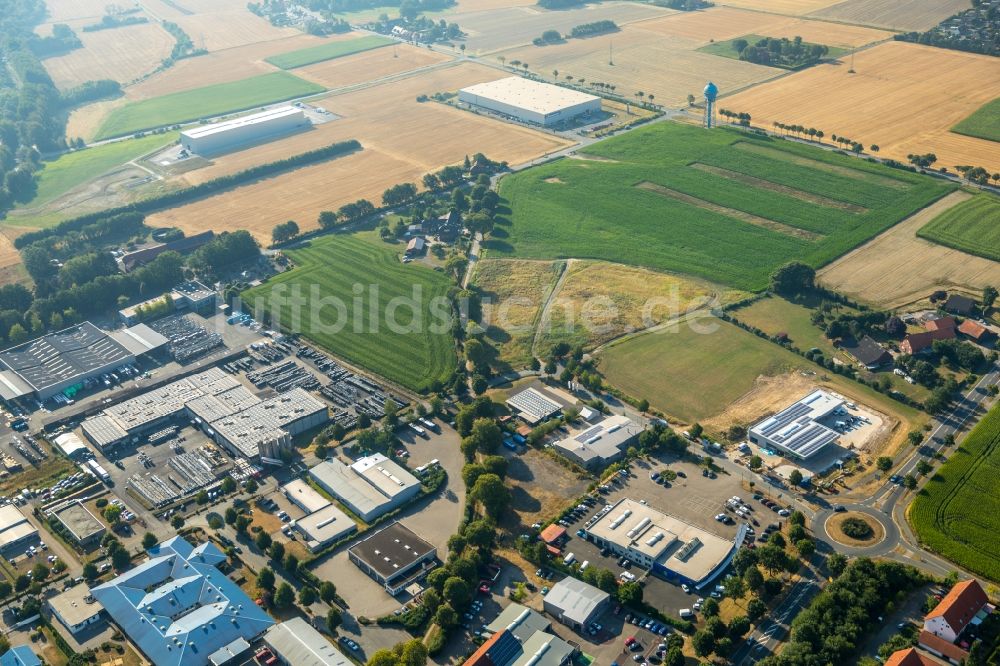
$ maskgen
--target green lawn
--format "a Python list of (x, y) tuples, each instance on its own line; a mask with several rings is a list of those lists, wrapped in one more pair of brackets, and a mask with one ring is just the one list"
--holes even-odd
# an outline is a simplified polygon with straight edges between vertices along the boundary
[(973, 572), (1000, 583), (1000, 540), (996, 537), (1000, 526), (1000, 496), (996, 491), (996, 480), (1000, 474), (1000, 407), (995, 407), (966, 437), (919, 493), (910, 510), (909, 517), (923, 545)]
[(1000, 227), (997, 223), (1000, 218), (1000, 197), (985, 193), (980, 193), (946, 211), (918, 230), (917, 235), (937, 243), (996, 261), (1000, 261)]
[(730, 404), (751, 389), (756, 378), (761, 375), (776, 375), (798, 368), (816, 368), (811, 363), (777, 345), (716, 318), (703, 318), (696, 321), (694, 326), (682, 322), (676, 330), (668, 329), (639, 336), (611, 346), (599, 356), (599, 368), (609, 382), (635, 398), (648, 400), (652, 406), (687, 422), (692, 422), (719, 414)]
[(264, 59), (268, 63), (285, 70), (301, 67), (381, 47), (393, 43), (393, 40), (375, 35), (369, 35), (354, 39), (331, 41), (325, 44), (280, 54)]
[[(411, 389), (421, 391), (428, 389), (437, 381), (447, 379), (456, 366), (456, 356), (450, 329), (451, 309), (446, 296), (451, 282), (445, 275), (416, 264), (402, 264), (399, 258), (403, 246), (385, 244), (372, 233), (351, 235), (329, 235), (308, 242), (306, 247), (284, 251), (297, 267), (243, 293), (244, 299), (277, 317), (283, 330), (300, 333), (332, 353)], [(301, 294), (303, 304), (296, 316), (295, 289)], [(401, 299), (412, 299), (415, 305), (412, 309)], [(353, 290), (356, 285), (362, 289), (359, 297)], [(372, 302), (378, 303), (373, 313)]]
[(980, 138), (996, 141), (1000, 141), (1000, 96), (980, 108), (952, 128), (954, 132)]
[[(755, 136), (728, 129), (710, 130), (665, 121), (595, 144), (580, 152), (595, 159), (561, 159), (502, 178), (499, 193), (511, 210), (507, 220), (501, 220), (492, 239), (483, 245), (488, 253), (529, 258), (595, 258), (692, 275), (746, 290), (763, 290), (773, 269), (794, 258), (819, 268), (954, 189), (953, 185), (786, 141)], [(680, 198), (636, 186), (646, 182), (680, 193)], [(812, 239), (784, 232), (790, 227), (812, 233)], [(750, 223), (747, 215), (779, 224), (772, 226)], [(730, 177), (705, 174), (705, 169), (726, 169)]]
[[(741, 39), (752, 45), (768, 37), (755, 34), (749, 34), (741, 37), (710, 43), (696, 50), (718, 56), (740, 60), (740, 54), (733, 46), (734, 42)], [(831, 46), (827, 46), (828, 52), (823, 56), (824, 60), (837, 58), (849, 52), (849, 49)], [(771, 66), (787, 69), (800, 69), (808, 65), (790, 66), (773, 62)], [(803, 42), (804, 47), (808, 48), (814, 45), (813, 43)]]
[(39, 176), (36, 196), (22, 207), (36, 207), (49, 202), (76, 187), (130, 161), (176, 141), (177, 134), (173, 132), (165, 134), (154, 134), (139, 138), (114, 142), (64, 154), (49, 162), (45, 162)]
[(805, 306), (774, 296), (760, 299), (746, 307), (731, 311), (731, 315), (741, 322), (759, 329), (772, 336), (782, 332), (787, 335), (792, 345), (804, 351), (817, 347), (828, 357), (836, 355), (838, 351), (820, 328), (812, 324), (810, 320), (813, 310)]
[(241, 80), (180, 92), (131, 103), (114, 110), (104, 121), (97, 133), (96, 140), (130, 134), (140, 131), (253, 108), (323, 91), (323, 87), (296, 77), (286, 72), (275, 72)]

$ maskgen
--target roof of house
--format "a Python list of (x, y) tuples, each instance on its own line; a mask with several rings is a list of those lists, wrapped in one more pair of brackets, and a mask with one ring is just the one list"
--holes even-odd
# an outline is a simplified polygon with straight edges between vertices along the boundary
[(904, 650), (899, 650), (895, 652), (885, 661), (884, 666), (941, 666), (941, 662), (935, 658), (924, 654), (911, 647)]
[(30, 647), (22, 645), (11, 648), (2, 655), (0, 655), (0, 666), (41, 666), (41, 661), (33, 652)]
[(901, 344), (901, 349), (904, 346), (909, 347), (911, 355), (917, 353), (931, 346), (935, 340), (940, 340), (953, 339), (955, 336), (955, 328), (938, 328), (936, 329), (907, 335)]
[(961, 633), (968, 624), (989, 600), (982, 588), (976, 579), (970, 579), (956, 584), (933, 610), (925, 616), (925, 620), (939, 617), (943, 617), (948, 624), (957, 634)]
[(566, 529), (558, 525), (553, 523), (544, 528), (538, 537), (546, 543), (551, 544), (564, 537), (566, 533)]
[(178, 535), (147, 550), (150, 559), (106, 583), (92, 588), (92, 595), (101, 602), (113, 620), (155, 666), (204, 666), (211, 654), (239, 638), (252, 639), (274, 624), (274, 620), (260, 608), (232, 581), (215, 567), (227, 559), (211, 542), (195, 546)]
[(595, 609), (609, 598), (609, 594), (589, 584), (571, 576), (567, 576), (555, 584), (545, 597), (545, 604), (553, 606), (559, 609), (562, 616), (579, 623), (583, 623), (589, 620)]
[(966, 319), (958, 326), (958, 331), (969, 337), (978, 340), (988, 335), (993, 334), (991, 330), (985, 326), (971, 319)]
[(948, 311), (955, 312), (959, 314), (967, 314), (972, 312), (975, 307), (975, 300), (969, 297), (961, 294), (953, 294), (949, 295), (943, 307)]
[(955, 661), (960, 662), (965, 659), (968, 655), (967, 651), (952, 643), (925, 630), (922, 630), (919, 635), (918, 640), (919, 645)]
[(498, 617), (486, 627), (486, 631), (497, 632), (507, 630), (514, 634), (517, 639), (523, 643), (535, 633), (545, 631), (551, 626), (550, 621), (536, 611), (520, 604), (515, 602), (504, 609)]
[(282, 657), (285, 663), (297, 666), (352, 666), (352, 662), (344, 655), (326, 638), (301, 617), (295, 617), (270, 628), (265, 635), (264, 640), (270, 646)]
[(404, 571), (419, 560), (436, 551), (435, 547), (398, 522), (395, 522), (352, 546), (348, 551), (361, 560), (387, 580), (391, 579), (397, 572)]
[(842, 348), (864, 366), (871, 366), (881, 364), (887, 362), (891, 357), (890, 353), (867, 334), (859, 341), (852, 341), (844, 344)]
[(925, 329), (929, 331), (944, 330), (953, 330), (956, 328), (957, 324), (954, 318), (949, 316), (942, 317), (925, 322)]

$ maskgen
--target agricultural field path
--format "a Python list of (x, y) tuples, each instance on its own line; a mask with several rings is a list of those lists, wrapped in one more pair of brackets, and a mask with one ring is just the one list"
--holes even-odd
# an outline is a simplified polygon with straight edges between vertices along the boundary
[(540, 312), (532, 343), (532, 356), (539, 357), (538, 346), (542, 337), (542, 331), (550, 324), (550, 313), (551, 305), (555, 297), (561, 289), (569, 272), (570, 266), (578, 260), (570, 259), (560, 264), (560, 274), (551, 290), (549, 292)]

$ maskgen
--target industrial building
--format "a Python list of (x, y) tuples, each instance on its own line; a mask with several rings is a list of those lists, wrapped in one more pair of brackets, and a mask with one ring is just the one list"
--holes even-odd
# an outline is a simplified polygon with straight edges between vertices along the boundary
[(88, 457), (93, 454), (79, 436), (71, 432), (67, 432), (54, 437), (52, 441), (57, 448), (68, 458), (75, 460), (79, 460)]
[(516, 76), (470, 86), (459, 90), (458, 100), (473, 107), (479, 107), (527, 123), (545, 126), (551, 126), (574, 119), (581, 115), (598, 114), (601, 110), (601, 101), (599, 97), (556, 85), (536, 81)]
[(637, 440), (644, 428), (623, 415), (612, 415), (576, 434), (554, 443), (555, 449), (561, 454), (586, 468), (603, 468), (621, 458), (628, 447)]
[(141, 310), (161, 304), (165, 297), (169, 295), (170, 311), (189, 311), (207, 315), (213, 313), (216, 302), (216, 292), (198, 281), (188, 280), (176, 286), (164, 296), (160, 296), (119, 310), (119, 317), (124, 324), (129, 325), (137, 324), (141, 318)]
[(300, 616), (272, 626), (264, 635), (263, 641), (283, 663), (289, 666), (353, 666), (353, 662), (343, 654), (326, 638)]
[[(7, 401), (30, 395), (42, 401), (74, 387), (82, 387), (85, 381), (134, 362), (138, 354), (151, 351), (167, 342), (162, 336), (147, 338), (143, 330), (110, 334), (86, 321), (0, 352), (0, 397)], [(122, 345), (122, 339), (137, 339), (143, 340), (134, 347)]]
[(230, 645), (240, 645), (256, 638), (276, 622), (218, 568), (227, 558), (213, 543), (194, 546), (178, 535), (148, 550), (149, 560), (107, 582), (91, 589), (92, 594), (104, 607), (111, 619), (154, 666), (206, 666), (212, 654)]
[(327, 506), (300, 519), (294, 521), (294, 528), (304, 535), (306, 546), (313, 552), (317, 552), (329, 544), (336, 542), (357, 530), (357, 524), (334, 504), (328, 504)]
[(24, 645), (12, 647), (5, 652), (0, 656), (0, 666), (42, 666), (42, 662), (29, 646)]
[(84, 547), (99, 543), (106, 531), (104, 524), (93, 515), (80, 500), (66, 502), (63, 506), (49, 510), (49, 515), (54, 515), (67, 531), (70, 536), (80, 545)]
[(217, 154), (265, 140), (269, 140), (309, 126), (309, 122), (302, 110), (292, 106), (281, 106), (241, 117), (184, 130), (180, 133), (180, 145), (189, 152), (204, 156)]
[(576, 650), (571, 644), (548, 632), (551, 622), (539, 613), (516, 602), (508, 605), (494, 621), (485, 628), (494, 634), (465, 661), (466, 666), (564, 666), (571, 663)]
[(47, 602), (52, 615), (58, 619), (71, 633), (75, 635), (102, 619), (104, 608), (92, 595), (88, 587), (83, 584), (78, 584), (55, 596), (48, 598)]
[(335, 459), (323, 462), (310, 469), (309, 474), (318, 485), (337, 499), (364, 521), (370, 522), (376, 518), (405, 504), (420, 492), (420, 481), (403, 467), (381, 454), (375, 454), (360, 459), (348, 466)]
[(38, 541), (38, 531), (27, 519), (13, 503), (0, 506), (0, 556), (9, 557), (17, 554), (33, 542)]
[(521, 419), (533, 426), (554, 416), (562, 410), (562, 406), (536, 388), (529, 387), (509, 397), (505, 402), (509, 409)]
[(300, 508), (307, 514), (319, 511), (332, 503), (302, 479), (295, 479), (281, 487), (281, 492), (294, 504)]
[(127, 273), (149, 263), (165, 251), (174, 251), (184, 255), (189, 254), (214, 239), (215, 233), (210, 230), (173, 241), (153, 245), (124, 254), (117, 260), (123, 271)]
[(412, 582), (424, 576), (436, 566), (436, 550), (433, 545), (422, 539), (398, 522), (395, 522), (353, 545), (348, 551), (349, 559), (368, 575), (382, 585), (388, 593), (394, 596), (404, 589)]
[(805, 460), (818, 453), (821, 449), (839, 438), (839, 433), (819, 421), (837, 413), (844, 413), (844, 400), (823, 390), (815, 390), (780, 412), (756, 424), (750, 428), (748, 435), (750, 441), (760, 446), (773, 448), (794, 459)]
[(731, 541), (639, 502), (627, 498), (621, 500), (586, 530), (588, 538), (601, 548), (607, 548), (620, 557), (624, 556), (634, 563), (669, 581), (702, 587), (710, 582), (729, 565), (746, 530), (745, 523), (738, 528), (736, 538)]
[(326, 405), (303, 389), (298, 388), (262, 401), (237, 380), (219, 368), (210, 369), (178, 380), (107, 408), (102, 412), (83, 421), (81, 425), (83, 435), (103, 452), (129, 439), (152, 431), (183, 415), (200, 427), (217, 443), (225, 447), (234, 455), (255, 459), (277, 460), (281, 450), (291, 446), (291, 437), (326, 422), (329, 417)]
[(555, 584), (543, 600), (544, 610), (563, 624), (579, 632), (597, 619), (606, 610), (610, 601), (610, 595), (596, 587), (571, 576), (567, 576)]

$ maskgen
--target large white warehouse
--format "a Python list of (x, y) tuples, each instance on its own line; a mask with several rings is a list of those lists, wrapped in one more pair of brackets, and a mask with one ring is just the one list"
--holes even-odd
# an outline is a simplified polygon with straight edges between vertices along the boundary
[(598, 97), (555, 85), (535, 81), (517, 76), (470, 86), (459, 90), (459, 101), (512, 117), (523, 122), (549, 126), (572, 119), (583, 114), (600, 112), (602, 100)]
[(220, 153), (240, 146), (286, 134), (302, 127), (308, 126), (309, 122), (301, 109), (291, 106), (283, 106), (221, 122), (205, 125), (182, 131), (180, 137), (182, 147), (193, 153), (204, 155)]

